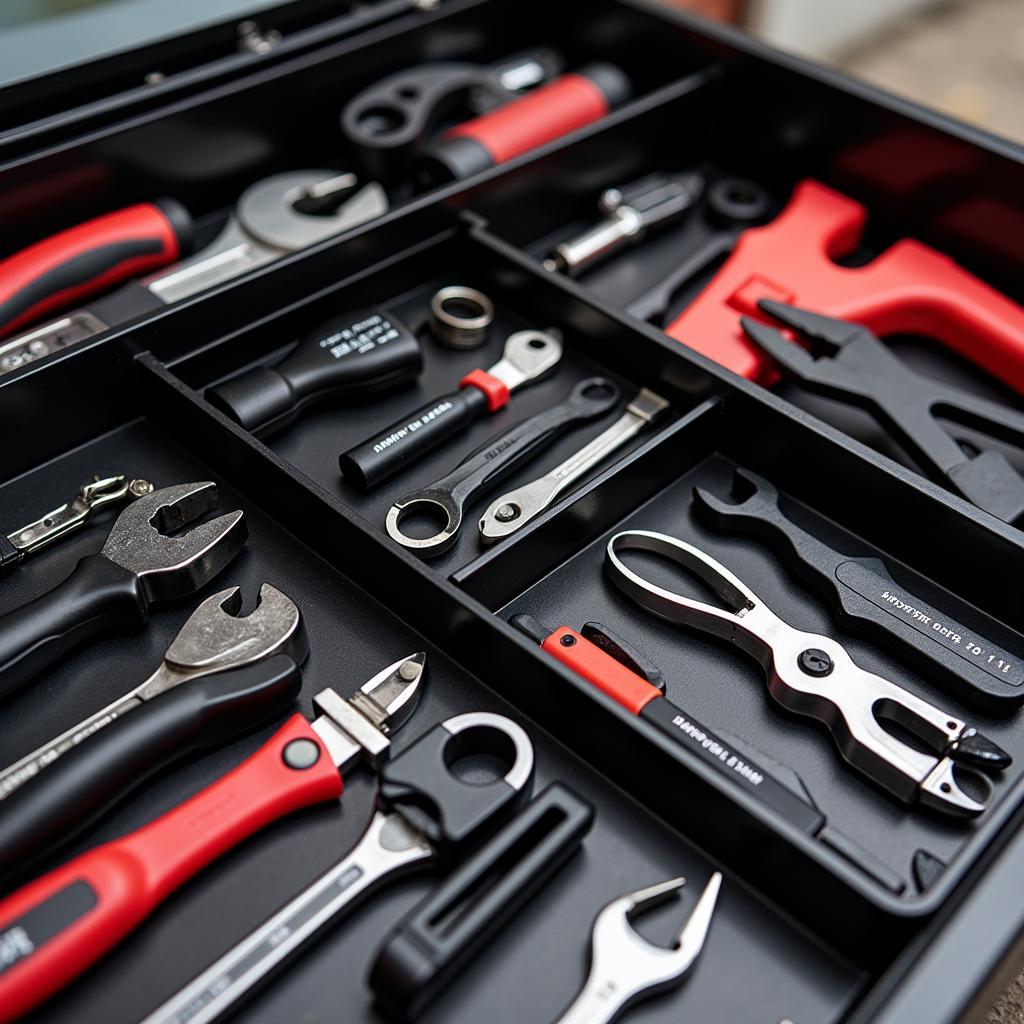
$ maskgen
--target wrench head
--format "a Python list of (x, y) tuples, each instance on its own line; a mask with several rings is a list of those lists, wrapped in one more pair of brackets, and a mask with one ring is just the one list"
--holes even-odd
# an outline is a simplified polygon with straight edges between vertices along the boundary
[(277, 588), (265, 583), (260, 588), (257, 607), (248, 615), (240, 616), (241, 592), (240, 587), (233, 587), (210, 596), (199, 605), (179, 632), (165, 654), (165, 662), (182, 671), (206, 674), (238, 667), (280, 654), (288, 654), (298, 665), (304, 661), (309, 651), (300, 611), (295, 603)]
[(554, 368), (561, 359), (563, 349), (560, 341), (553, 333), (531, 329), (514, 332), (506, 342), (501, 360), (489, 368), (487, 372), (502, 381), (512, 391), (543, 376)]
[(214, 482), (204, 481), (171, 486), (154, 491), (130, 504), (116, 520), (102, 550), (104, 557), (137, 575), (149, 602), (180, 599), (197, 590), (228, 564), (243, 547), (248, 533), (243, 511), (238, 510), (204, 522), (185, 533), (169, 536), (217, 506), (217, 486)]

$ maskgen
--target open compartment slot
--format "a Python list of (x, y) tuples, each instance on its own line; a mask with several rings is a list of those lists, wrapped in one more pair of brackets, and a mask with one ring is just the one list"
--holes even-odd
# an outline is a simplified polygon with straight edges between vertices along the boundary
[[(1018, 620), (998, 600), (966, 604), (980, 592), (965, 581), (988, 576), (978, 566), (1019, 564), (1023, 553), (1008, 534), (963, 516), (956, 527), (964, 559), (958, 574), (944, 552), (895, 523), (931, 522), (941, 534), (946, 516), (956, 514), (937, 499), (858, 458), (840, 455), (834, 443), (773, 407), (734, 396), (708, 402), (649, 445), (529, 526), (515, 547), (479, 559), (457, 574), (454, 581), (506, 621), (529, 614), (548, 630), (597, 623), (634, 646), (663, 673), (668, 699), (698, 724), (688, 734), (696, 743), (717, 742), (728, 752), (778, 767), (787, 781), (794, 771), (825, 818), (797, 838), (777, 820), (776, 827), (836, 874), (856, 883), (891, 913), (923, 916), (934, 911), (1019, 807), (1024, 788), (1017, 694), (1023, 680)], [(857, 664), (978, 729), (1013, 757), (1012, 765), (992, 776), (992, 799), (984, 813), (965, 821), (895, 799), (843, 761), (822, 724), (784, 711), (770, 698), (761, 666), (742, 650), (699, 630), (669, 623), (632, 602), (615, 587), (603, 567), (609, 538), (622, 530), (650, 530), (693, 544), (730, 570), (787, 624), (838, 640)], [(867, 605), (890, 607), (894, 631), (914, 620), (917, 647), (951, 667), (943, 678), (893, 636), (838, 615), (824, 590), (763, 524), (742, 530), (694, 510), (694, 487), (732, 503), (750, 496), (749, 478), (732, 491), (737, 466), (765, 477), (782, 492), (778, 507), (788, 523), (857, 562), (844, 567)], [(677, 592), (722, 606), (692, 575), (639, 557), (645, 576)], [(637, 510), (613, 523), (603, 514), (635, 480), (647, 481), (649, 498)], [(621, 708), (575, 674), (574, 682), (618, 719)], [(701, 771), (700, 759), (678, 742), (675, 759), (689, 771)], [(637, 716), (632, 721), (654, 750), (653, 731)], [(989, 693), (966, 688), (972, 678), (981, 678)], [(567, 559), (563, 552), (577, 550), (570, 536), (589, 544)], [(928, 647), (928, 633), (939, 636), (939, 648)], [(672, 472), (674, 480), (659, 490), (659, 481)], [(970, 676), (980, 663), (992, 671)], [(732, 783), (734, 799), (745, 787)], [(537, 582), (518, 590), (531, 575)]]
[[(272, 451), (392, 543), (396, 528), (413, 542), (403, 546), (418, 556), (416, 541), (450, 530), (452, 524), (434, 503), (425, 503), (423, 521), (387, 526), (394, 507), (451, 473), (478, 450), (495, 443), (498, 447), (468, 494), (452, 487), (450, 501), (462, 514), (462, 524), (447, 551), (441, 539), (425, 552), (430, 568), (445, 576), (477, 556), (486, 544), (477, 523), (502, 494), (516, 490), (557, 468), (625, 416), (635, 421), (602, 459), (589, 462), (586, 472), (569, 485), (573, 490), (664, 431), (716, 382), (663, 347), (636, 335), (583, 302), (567, 301), (559, 282), (533, 271), (466, 218), (459, 233), (437, 244), (420, 246), (258, 324), (212, 344), (194, 357), (172, 365), (173, 372), (231, 418), (242, 421)], [(265, 404), (281, 385), (272, 372), (274, 365), (298, 382), (294, 365), (311, 353), (310, 374), (346, 374), (344, 360), (380, 358), (395, 365), (397, 346), (415, 347), (418, 338), (423, 360), (422, 372), (383, 389), (361, 385), (303, 406), (301, 383), (291, 393), (299, 406)], [(458, 387), (467, 374), (497, 365), (514, 342), (518, 360), (533, 359), (531, 345), (539, 346), (547, 370), (515, 389), (505, 405), (491, 413), (474, 408), (470, 422), (428, 451), (414, 451), (434, 416), (459, 415), (450, 408), (467, 394), (481, 399), (476, 386)], [(494, 316), (482, 344), (467, 351), (444, 346), (429, 325), (432, 298), (440, 288), (455, 285), (477, 289), (493, 302)], [(547, 447), (524, 450), (526, 458), (495, 482), (483, 480), (505, 455), (504, 433), (555, 408), (563, 409), (572, 395), (589, 403)], [(395, 318), (387, 325), (400, 335), (375, 345), (364, 333), (381, 330), (376, 317)], [(378, 451), (388, 455), (402, 453), (390, 463), (391, 476), (370, 477)], [(634, 416), (642, 387), (656, 394)], [(494, 543), (496, 548), (515, 543), (517, 531)], [(349, 354), (363, 338), (369, 355)], [(346, 336), (337, 325), (364, 325)], [(343, 476), (338, 457), (359, 449), (359, 457), (346, 455)], [(324, 346), (339, 353), (336, 359), (321, 352)], [(306, 337), (295, 350), (293, 338)], [(317, 327), (329, 318), (332, 328)]]

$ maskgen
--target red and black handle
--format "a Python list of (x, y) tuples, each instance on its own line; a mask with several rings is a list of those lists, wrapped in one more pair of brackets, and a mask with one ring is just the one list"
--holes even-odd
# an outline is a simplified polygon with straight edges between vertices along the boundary
[(401, 420), (394, 423), (354, 446), (339, 456), (339, 467), (345, 479), (363, 491), (373, 488), (449, 438), (464, 430), (486, 413), (494, 413), (509, 402), (510, 392), (505, 383), (485, 370), (477, 369), (466, 375), (460, 382), (458, 391), (436, 398)]
[(666, 698), (651, 673), (646, 659), (623, 640), (595, 623), (587, 623), (580, 633), (564, 625), (550, 630), (528, 615), (517, 615), (509, 619), (512, 625), (538, 642), (544, 650), (635, 715), (649, 722), (674, 742), (690, 751), (718, 773), (727, 777), (801, 830), (813, 836), (825, 825), (825, 819), (793, 772), (791, 785), (780, 780), (778, 769), (771, 771), (747, 755), (734, 739), (715, 734)]
[(807, 179), (796, 188), (788, 205), (772, 222), (743, 232), (730, 257), (683, 313), (666, 329), (666, 333), (742, 376), (770, 387), (779, 377), (771, 358), (745, 337), (740, 325), (741, 315), (764, 319), (756, 304), (764, 298), (804, 307), (825, 315), (862, 324), (877, 335), (919, 334), (941, 342), (1024, 394), (1024, 309), (940, 252), (913, 239), (902, 239), (865, 265), (850, 267), (836, 261), (856, 249), (863, 232), (868, 211), (860, 203), (815, 181)]
[(300, 808), (341, 796), (342, 777), (305, 717), (295, 714), (270, 740), (234, 770), (175, 809), (133, 833), (96, 848), (24, 886), (0, 902), (0, 1023), (14, 1020), (62, 988), (110, 950), (145, 919), (165, 898), (208, 864), (267, 825)]
[(417, 170), (417, 181), (423, 187), (432, 187), (449, 181), (460, 180), (498, 165), (598, 120), (629, 99), (632, 93), (631, 83), (621, 68), (606, 62), (596, 62), (563, 75), (496, 109), (459, 124), (445, 132), (439, 141), (427, 147), (422, 153)]
[(124, 281), (157, 270), (187, 255), (192, 245), (192, 221), (186, 209), (175, 200), (164, 199), (157, 202), (140, 204), (105, 214), (36, 243), (0, 262), (0, 337), (16, 331)]

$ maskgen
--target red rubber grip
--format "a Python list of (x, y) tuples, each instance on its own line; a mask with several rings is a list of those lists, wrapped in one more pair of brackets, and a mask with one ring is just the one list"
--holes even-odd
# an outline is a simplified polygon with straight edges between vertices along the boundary
[[(314, 731), (301, 715), (295, 715), (264, 745), (237, 768), (178, 807), (128, 836), (98, 847), (24, 886), (0, 902), (0, 1017), (1, 1022), (11, 1021), (34, 1007), (74, 979), (136, 927), (166, 897), (206, 865), (266, 825), (304, 806), (338, 797), (342, 790), (341, 777)], [(296, 740), (313, 742), (321, 753), (315, 764), (305, 769), (290, 768), (283, 760), (284, 748)]]
[(165, 211), (154, 203), (133, 206), (101, 216), (45, 239), (0, 262), (0, 337), (126, 280), (165, 266), (179, 258), (186, 243)]
[(852, 251), (860, 241), (867, 213), (861, 204), (811, 179), (797, 186), (788, 205), (772, 223), (745, 231), (729, 258), (691, 305), (666, 330), (670, 336), (743, 376), (769, 386), (778, 378), (770, 358), (746, 340), (739, 326), (740, 315), (763, 317), (756, 309), (758, 299), (769, 298), (861, 324), (880, 336), (904, 333), (919, 334), (938, 340), (1024, 394), (1024, 309), (939, 252), (915, 240), (901, 239), (867, 265), (852, 268), (838, 265), (834, 260)]
[(468, 137), (484, 147), (490, 155), (494, 164), (500, 164), (601, 118), (609, 112), (608, 99), (596, 83), (584, 75), (568, 73), (493, 111), (461, 123), (445, 133), (444, 138)]
[(492, 413), (504, 407), (510, 399), (510, 391), (506, 384), (498, 378), (481, 369), (475, 369), (463, 377), (459, 383), (460, 389), (467, 387), (474, 387), (481, 391), (487, 397), (488, 411)]
[[(634, 714), (639, 714), (642, 709), (654, 699), (662, 696), (661, 691), (569, 627), (562, 626), (555, 629), (544, 641), (540, 647)], [(567, 645), (562, 642), (562, 637), (572, 637), (575, 642)]]

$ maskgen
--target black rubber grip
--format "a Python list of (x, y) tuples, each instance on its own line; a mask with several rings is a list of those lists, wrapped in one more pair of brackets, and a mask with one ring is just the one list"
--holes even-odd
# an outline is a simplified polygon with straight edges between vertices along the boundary
[(73, 572), (58, 587), (0, 618), (0, 696), (6, 695), (49, 667), (76, 646), (105, 632), (141, 629), (148, 619), (148, 605), (137, 576), (97, 553), (81, 559)]
[(488, 407), (486, 395), (476, 387), (468, 386), (458, 391), (438, 398), (345, 452), (339, 456), (339, 467), (346, 480), (361, 490), (373, 488), (449, 438), (462, 431), (486, 412)]
[(224, 742), (285, 709), (298, 695), (302, 680), (295, 662), (284, 654), (262, 662), (184, 683), (142, 704), (95, 732), (0, 802), (0, 878), (9, 876), (68, 840), (151, 775), (178, 759)]
[(0, 532), (0, 579), (4, 578), (10, 574), (23, 558), (23, 552), (14, 546), (6, 535)]
[(590, 828), (595, 813), (592, 806), (563, 784), (554, 783), (537, 796), (528, 806), (457, 869), (390, 934), (380, 950), (369, 975), (369, 985), (384, 1008), (393, 1016), (408, 1020), (416, 1017), (471, 960), (482, 953), (488, 941), (528, 904), (577, 849)]

